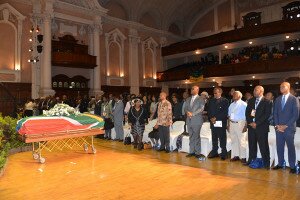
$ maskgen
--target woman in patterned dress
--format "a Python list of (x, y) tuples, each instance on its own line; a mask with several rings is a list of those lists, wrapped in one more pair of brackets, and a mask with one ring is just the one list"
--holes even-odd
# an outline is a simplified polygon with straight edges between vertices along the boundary
[(130, 110), (128, 113), (128, 122), (131, 127), (131, 134), (133, 135), (134, 141), (134, 148), (138, 148), (136, 149), (141, 150), (143, 149), (143, 145), (142, 141), (143, 135), (145, 129), (145, 125), (147, 122), (147, 113), (143, 107), (141, 106), (143, 102), (139, 99), (135, 99), (134, 98), (133, 103), (134, 106), (130, 108)]

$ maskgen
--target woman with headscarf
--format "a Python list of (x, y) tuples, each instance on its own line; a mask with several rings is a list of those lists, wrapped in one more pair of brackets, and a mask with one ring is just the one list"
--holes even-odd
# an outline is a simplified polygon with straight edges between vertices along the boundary
[(141, 150), (143, 149), (143, 145), (142, 141), (143, 135), (145, 129), (145, 125), (147, 122), (148, 116), (147, 118), (147, 113), (143, 107), (141, 105), (143, 104), (142, 100), (138, 99), (134, 99), (133, 102), (133, 107), (131, 107), (129, 112), (128, 113), (128, 122), (131, 126), (131, 134), (133, 135), (134, 141), (134, 148), (138, 148), (136, 149)]

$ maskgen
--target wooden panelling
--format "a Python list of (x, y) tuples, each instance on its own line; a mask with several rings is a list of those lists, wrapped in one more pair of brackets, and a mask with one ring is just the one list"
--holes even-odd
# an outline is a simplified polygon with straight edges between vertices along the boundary
[(3, 82), (5, 83), (0, 83), (0, 112), (4, 115), (9, 115), (13, 116), (15, 115), (16, 107), (23, 107), (23, 106), (26, 101), (26, 100), (31, 98), (31, 83), (7, 83)]
[(116, 86), (102, 85), (101, 88), (103, 92), (104, 90), (105, 94), (103, 95), (108, 96), (109, 94), (118, 95), (125, 93), (130, 93), (130, 87), (128, 86)]
[(88, 69), (96, 67), (96, 56), (87, 55), (81, 54), (77, 54), (65, 52), (52, 52), (52, 65), (57, 66), (71, 67), (78, 68), (86, 68)]
[(158, 96), (161, 91), (161, 87), (140, 87), (140, 93), (142, 94), (146, 94), (150, 95), (149, 94)]

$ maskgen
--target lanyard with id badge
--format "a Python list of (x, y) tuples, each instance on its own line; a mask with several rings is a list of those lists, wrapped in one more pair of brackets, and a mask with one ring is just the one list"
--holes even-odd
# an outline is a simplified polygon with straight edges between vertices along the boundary
[(259, 103), (260, 102), (259, 99), (256, 99), (255, 104), (255, 109), (252, 109), (251, 114), (252, 117), (254, 117), (253, 119), (254, 123), (255, 121), (256, 110)]

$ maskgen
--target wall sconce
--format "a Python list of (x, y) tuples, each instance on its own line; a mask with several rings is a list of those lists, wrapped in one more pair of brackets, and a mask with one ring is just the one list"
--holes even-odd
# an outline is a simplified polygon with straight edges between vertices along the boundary
[(37, 34), (37, 39), (39, 43), (42, 43), (43, 41), (43, 35), (39, 34), (38, 36)]
[(38, 45), (37, 48), (37, 52), (40, 53), (43, 51), (43, 46), (42, 45)]

